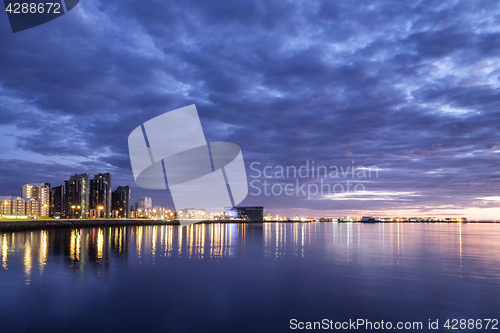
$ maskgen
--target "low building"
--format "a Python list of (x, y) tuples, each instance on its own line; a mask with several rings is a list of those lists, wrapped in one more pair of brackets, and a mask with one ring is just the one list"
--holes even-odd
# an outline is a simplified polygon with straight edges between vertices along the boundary
[(206, 211), (205, 209), (185, 208), (187, 209), (183, 209), (179, 210), (178, 214), (178, 218), (181, 219), (206, 219)]
[(255, 206), (253, 207), (233, 207), (226, 210), (226, 216), (233, 218), (248, 220), (253, 221), (263, 221), (264, 219), (264, 211), (265, 211), (264, 207), (259, 206)]
[(11, 215), (20, 216), (25, 216), (26, 214), (26, 202), (20, 197), (18, 197), (13, 200), (12, 199), (11, 211)]
[(0, 216), (11, 215), (12, 201), (11, 196), (0, 196)]
[(30, 217), (36, 217), (40, 216), (40, 208), (38, 200), (34, 198), (24, 198), (21, 200), (24, 200), (25, 204), (25, 215), (29, 216)]
[(0, 216), (7, 216), (11, 217), (15, 216), (20, 217), (40, 217), (40, 205), (38, 201), (34, 198), (26, 198), (16, 197), (13, 201), (11, 196), (6, 197), (0, 197)]

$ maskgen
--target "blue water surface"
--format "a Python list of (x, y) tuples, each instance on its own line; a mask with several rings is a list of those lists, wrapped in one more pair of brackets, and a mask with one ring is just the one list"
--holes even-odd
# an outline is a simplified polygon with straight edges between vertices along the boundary
[[(439, 332), (499, 331), (477, 327), (451, 330), (444, 327), (446, 320), (500, 319), (500, 224), (411, 223), (268, 223), (228, 224), (199, 224), (186, 227), (174, 226), (155, 226), (67, 229), (4, 233), (0, 235), (1, 262), (0, 273), (0, 332), (291, 332), (291, 320), (297, 323), (328, 321), (331, 325), (361, 319), (367, 322), (422, 323), (421, 332), (428, 332), (428, 323), (438, 320)], [(367, 331), (367, 327), (359, 327), (357, 331)]]

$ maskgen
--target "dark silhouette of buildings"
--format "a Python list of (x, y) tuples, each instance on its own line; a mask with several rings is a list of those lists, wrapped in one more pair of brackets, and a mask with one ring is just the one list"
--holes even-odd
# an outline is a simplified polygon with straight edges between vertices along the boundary
[(103, 174), (100, 173), (96, 175), (95, 174), (94, 179), (90, 180), (90, 196), (89, 209), (93, 209), (104, 212), (104, 218), (111, 218), (112, 201), (111, 192), (111, 174), (107, 173)]
[(58, 217), (63, 218), (66, 216), (65, 213), (65, 193), (64, 186), (62, 185), (52, 188), (50, 192), (50, 211), (49, 216), (54, 217)]
[(240, 219), (244, 219), (252, 221), (263, 221), (264, 217), (264, 207), (233, 207), (226, 211), (226, 214), (231, 217)]
[(112, 193), (112, 208), (113, 212), (116, 212), (117, 216), (123, 218), (130, 218), (130, 186), (118, 186)]
[(89, 187), (89, 177), (88, 172), (84, 174), (71, 176), (70, 180), (65, 181), (65, 214), (67, 218), (74, 218), (87, 217), (89, 213), (89, 201), (90, 194)]

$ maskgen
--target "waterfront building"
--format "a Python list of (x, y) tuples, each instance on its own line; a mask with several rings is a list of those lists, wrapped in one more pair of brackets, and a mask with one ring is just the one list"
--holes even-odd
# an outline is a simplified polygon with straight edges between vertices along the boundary
[(69, 181), (65, 181), (65, 199), (64, 197), (65, 205), (65, 213), (66, 217), (71, 218), (75, 218), (88, 217), (89, 211), (89, 177), (88, 172), (84, 174), (71, 176)]
[(187, 209), (183, 209), (179, 210), (178, 215), (179, 219), (205, 219), (206, 217), (206, 211), (205, 209), (185, 208)]
[(26, 205), (25, 200), (24, 200), (20, 197), (18, 197), (11, 201), (11, 215), (22, 216), (26, 215)]
[(243, 219), (253, 221), (263, 221), (264, 219), (264, 211), (265, 211), (264, 207), (260, 206), (254, 206), (252, 207), (233, 207), (226, 210), (226, 216), (234, 218)]
[(50, 209), (51, 205), (50, 198), (50, 183), (32, 184), (28, 184), (28, 183), (22, 186), (22, 198), (35, 198), (39, 206), (37, 210), (38, 211), (37, 216), (42, 216), (46, 217), (50, 215)]
[(51, 203), (49, 216), (57, 218), (61, 218), (65, 216), (65, 200), (64, 202), (65, 195), (64, 186), (62, 185), (58, 186), (51, 189), (51, 196), (50, 203)]
[(30, 198), (33, 196), (34, 192), (34, 187), (36, 187), (36, 185), (34, 184), (28, 184), (28, 183), (22, 186), (22, 193), (21, 197), (24, 198)]
[(143, 211), (152, 210), (153, 205), (152, 204), (152, 200), (150, 197), (146, 197), (144, 198), (140, 198), (138, 201), (137, 207), (136, 208), (141, 210)]
[[(99, 173), (100, 174), (95, 175), (93, 179), (89, 181), (89, 187), (90, 191), (89, 198), (89, 209), (94, 211), (100, 217), (110, 218), (111, 212), (112, 207), (111, 203), (112, 199), (111, 194), (111, 174), (107, 173), (103, 174)], [(101, 217), (101, 211), (105, 215)]]
[(50, 197), (50, 190), (51, 188), (49, 183), (43, 183), (38, 186), (36, 190), (35, 196), (34, 198), (38, 201), (39, 207), (39, 215), (43, 217), (48, 217), (50, 213), (50, 204), (51, 206)]
[(0, 215), (11, 215), (11, 213), (12, 201), (11, 196), (0, 196)]
[(113, 216), (124, 218), (130, 218), (130, 186), (120, 186), (115, 188), (111, 195), (112, 197), (112, 202), (111, 207), (112, 205)]
[(12, 215), (17, 216), (24, 216), (37, 217), (41, 215), (39, 210), (40, 206), (38, 201), (34, 198), (26, 198), (16, 197), (13, 201), (11, 196), (2, 196), (0, 199), (0, 216), (8, 216)]
[(21, 198), (24, 202), (25, 206), (25, 215), (32, 217), (36, 217), (40, 216), (40, 210), (39, 201), (32, 197), (33, 198)]
[[(154, 206), (151, 215), (152, 218), (157, 219), (170, 220), (174, 219), (174, 212), (161, 206), (156, 206), (155, 208)], [(197, 215), (203, 216), (203, 219), (207, 218), (206, 217), (206, 211), (202, 212)]]

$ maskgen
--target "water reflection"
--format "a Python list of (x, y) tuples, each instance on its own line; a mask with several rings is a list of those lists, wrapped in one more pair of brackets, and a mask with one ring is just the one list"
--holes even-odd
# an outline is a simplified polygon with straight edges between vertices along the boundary
[(70, 250), (69, 248), (70, 254), (70, 259), (73, 261), (79, 261), (80, 259), (81, 238), (81, 230), (73, 230), (71, 231), (70, 242)]
[(41, 238), (40, 242), (39, 257), (39, 265), (40, 273), (42, 273), (45, 265), (46, 265), (48, 252), (48, 238), (47, 231), (43, 230), (40, 233)]
[(97, 254), (96, 256), (98, 261), (101, 261), (103, 257), (104, 238), (104, 234), (103, 229), (99, 228), (98, 230), (97, 237)]
[(8, 234), (3, 234), (2, 239), (2, 265), (5, 270), (7, 269), (8, 250), (7, 235)]
[(29, 285), (30, 281), (32, 266), (32, 262), (31, 243), (31, 239), (28, 239), (25, 244), (25, 248), (24, 261), (25, 268), (26, 284)]
[(136, 238), (136, 242), (137, 254), (140, 259), (141, 257), (142, 239), (143, 230), (143, 226), (138, 226), (140, 227), (136, 227), (137, 236)]
[(22, 262), (26, 285), (30, 283), (35, 268), (41, 275), (56, 257), (64, 257), (63, 263), (82, 270), (92, 267), (108, 268), (111, 261), (123, 259), (152, 265), (162, 258), (179, 258), (196, 260), (232, 258), (246, 256), (259, 256), (275, 260), (285, 257), (296, 257), (301, 258), (313, 256), (324, 258), (325, 262), (391, 265), (406, 265), (423, 258), (431, 262), (445, 257), (450, 260), (441, 262), (436, 269), (449, 274), (474, 274), (470, 267), (495, 267), (500, 260), (496, 254), (500, 252), (500, 224), (411, 224), (393, 223), (389, 224), (327, 223), (279, 223), (245, 224), (230, 223), (226, 224), (198, 224), (182, 227), (169, 225), (155, 226), (92, 228), (3, 233), (0, 238), (3, 271), (11, 268), (11, 262)]

